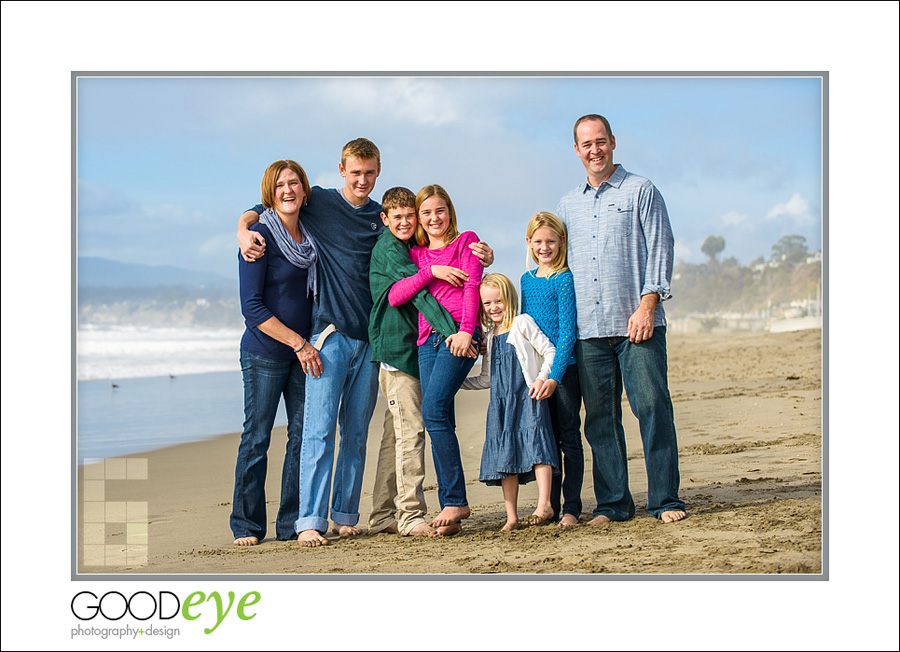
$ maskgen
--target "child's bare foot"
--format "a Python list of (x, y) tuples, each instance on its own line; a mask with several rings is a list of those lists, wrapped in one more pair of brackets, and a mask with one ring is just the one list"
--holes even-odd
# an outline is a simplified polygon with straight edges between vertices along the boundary
[(563, 528), (570, 527), (578, 524), (579, 522), (578, 518), (573, 515), (569, 514), (564, 514), (558, 523), (558, 527)]
[(418, 536), (431, 537), (438, 536), (438, 531), (433, 528), (423, 521), (417, 525), (408, 532), (406, 536)]
[(332, 525), (331, 531), (341, 537), (357, 536), (361, 534), (361, 530), (353, 526), (345, 525), (338, 524), (333, 522)]
[(258, 545), (259, 541), (257, 537), (253, 536), (246, 537), (240, 537), (235, 539), (233, 545), (240, 546), (251, 546)]
[(687, 517), (686, 511), (676, 510), (671, 511), (665, 511), (660, 514), (660, 519), (665, 523), (669, 523), (679, 521)]
[(610, 518), (604, 515), (599, 515), (588, 522), (588, 525), (599, 525), (611, 522)]
[(470, 517), (470, 510), (468, 506), (448, 506), (443, 508), (439, 515), (430, 522), (430, 526), (434, 528), (456, 524), (461, 520)]
[(298, 544), (305, 547), (315, 547), (327, 545), (331, 543), (316, 530), (306, 530), (299, 533), (297, 540)]
[(436, 528), (436, 532), (438, 536), (449, 536), (454, 535), (460, 532), (462, 528), (459, 523), (452, 523), (452, 524)]
[(519, 528), (519, 523), (518, 519), (512, 520), (514, 519), (508, 519), (501, 531), (511, 531), (515, 530)]
[(544, 508), (538, 507), (535, 512), (525, 517), (522, 522), (527, 525), (542, 525), (548, 522), (553, 516), (553, 510), (549, 506)]

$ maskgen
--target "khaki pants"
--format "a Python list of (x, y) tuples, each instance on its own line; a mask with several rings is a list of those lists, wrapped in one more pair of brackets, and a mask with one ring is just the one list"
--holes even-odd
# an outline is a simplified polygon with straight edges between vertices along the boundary
[(373, 493), (373, 504), (369, 522), (369, 533), (377, 533), (396, 523), (400, 534), (407, 535), (414, 527), (425, 522), (426, 507), (423, 488), (424, 476), (425, 430), (421, 412), (422, 396), (419, 380), (399, 370), (389, 371), (382, 368), (379, 372), (379, 385), (388, 405), (385, 415), (383, 436), (378, 457)]

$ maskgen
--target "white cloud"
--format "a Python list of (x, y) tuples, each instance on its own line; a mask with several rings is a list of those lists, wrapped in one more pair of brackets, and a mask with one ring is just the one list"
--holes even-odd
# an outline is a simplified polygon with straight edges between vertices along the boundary
[(201, 255), (206, 256), (237, 250), (237, 239), (233, 233), (221, 233), (210, 237), (200, 244), (198, 251)]
[(808, 214), (810, 209), (808, 201), (796, 192), (786, 203), (777, 204), (770, 209), (765, 216), (767, 220), (777, 219), (782, 216), (787, 215), (793, 217), (803, 216)]
[(731, 211), (721, 216), (720, 220), (726, 225), (731, 226), (736, 226), (740, 224), (748, 219), (749, 215), (741, 213), (735, 211)]
[(461, 109), (456, 95), (448, 91), (447, 86), (435, 80), (412, 78), (399, 78), (386, 84), (382, 81), (360, 79), (350, 83), (345, 79), (332, 80), (324, 85), (320, 98), (349, 113), (382, 114), (399, 121), (406, 121), (429, 126), (437, 126), (455, 122), (460, 119)]

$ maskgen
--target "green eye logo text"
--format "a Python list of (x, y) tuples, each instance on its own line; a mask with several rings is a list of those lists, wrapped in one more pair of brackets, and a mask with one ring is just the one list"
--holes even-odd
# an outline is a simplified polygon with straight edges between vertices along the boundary
[[(99, 597), (91, 591), (82, 591), (74, 596), (71, 605), (71, 611), (76, 618), (83, 621), (91, 620), (99, 615), (108, 620), (116, 621), (128, 615), (137, 620), (146, 621), (156, 615), (162, 620), (169, 620), (175, 617), (180, 611), (183, 618), (189, 621), (196, 620), (202, 616), (204, 609), (202, 605), (206, 602), (215, 602), (215, 624), (210, 628), (204, 628), (204, 633), (209, 634), (216, 630), (235, 605), (235, 593), (229, 590), (227, 608), (219, 591), (211, 591), (208, 596), (200, 590), (189, 594), (183, 604), (174, 593), (167, 591), (159, 591), (158, 598), (145, 591), (138, 591), (128, 597), (117, 591), (110, 591)], [(262, 595), (254, 590), (242, 596), (237, 603), (235, 613), (240, 620), (248, 621), (254, 618), (257, 613), (251, 613), (246, 610), (260, 601)]]

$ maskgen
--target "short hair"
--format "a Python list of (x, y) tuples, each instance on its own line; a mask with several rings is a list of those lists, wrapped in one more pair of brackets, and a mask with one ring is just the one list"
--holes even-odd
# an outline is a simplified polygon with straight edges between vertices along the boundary
[(300, 205), (306, 204), (310, 196), (311, 190), (307, 175), (301, 166), (293, 160), (278, 160), (270, 165), (265, 172), (261, 184), (261, 193), (262, 203), (265, 208), (270, 209), (274, 207), (275, 199), (275, 185), (280, 174), (284, 169), (288, 168), (297, 174), (301, 181), (305, 197)]
[[(517, 313), (518, 297), (514, 286), (511, 280), (506, 276), (500, 273), (491, 273), (483, 277), (480, 287), (487, 287), (494, 288), (499, 290), (501, 299), (506, 307), (506, 312), (501, 325), (504, 329), (509, 330)], [(481, 323), (486, 329), (492, 327), (494, 324), (484, 310), (483, 303), (479, 302), (479, 316)]]
[(408, 207), (415, 210), (416, 206), (416, 196), (412, 191), (405, 187), (394, 187), (387, 190), (383, 195), (381, 202), (383, 212), (387, 215), (390, 210), (393, 209)]
[(379, 165), (381, 164), (380, 157), (380, 152), (377, 146), (371, 140), (364, 138), (358, 138), (348, 142), (342, 149), (341, 156), (341, 164), (346, 166), (346, 159), (352, 157), (361, 160), (375, 159)]
[[(453, 241), (458, 237), (459, 233), (457, 225), (457, 219), (454, 207), (449, 195), (445, 189), (439, 185), (435, 184), (430, 184), (420, 189), (415, 198), (415, 205), (417, 214), (425, 201), (434, 196), (438, 196), (444, 200), (448, 208), (450, 215), (450, 222), (446, 234), (448, 244)], [(430, 241), (427, 233), (421, 225), (417, 223), (416, 231), (415, 235), (417, 243), (421, 246), (426, 246)]]
[[(552, 261), (551, 265), (550, 276), (568, 270), (567, 261), (567, 234), (565, 226), (558, 216), (548, 211), (543, 211), (535, 214), (531, 219), (528, 224), (526, 232), (526, 237), (531, 239), (536, 231), (542, 228), (547, 229), (554, 233), (560, 240), (560, 245), (556, 259)], [(528, 252), (532, 260), (537, 264), (540, 263), (529, 245)]]
[(609, 136), (613, 138), (613, 133), (608, 120), (603, 116), (596, 114), (588, 114), (579, 118), (575, 123), (573, 130), (573, 136), (575, 144), (578, 144), (577, 130), (581, 123), (587, 121), (599, 121), (603, 123)]

